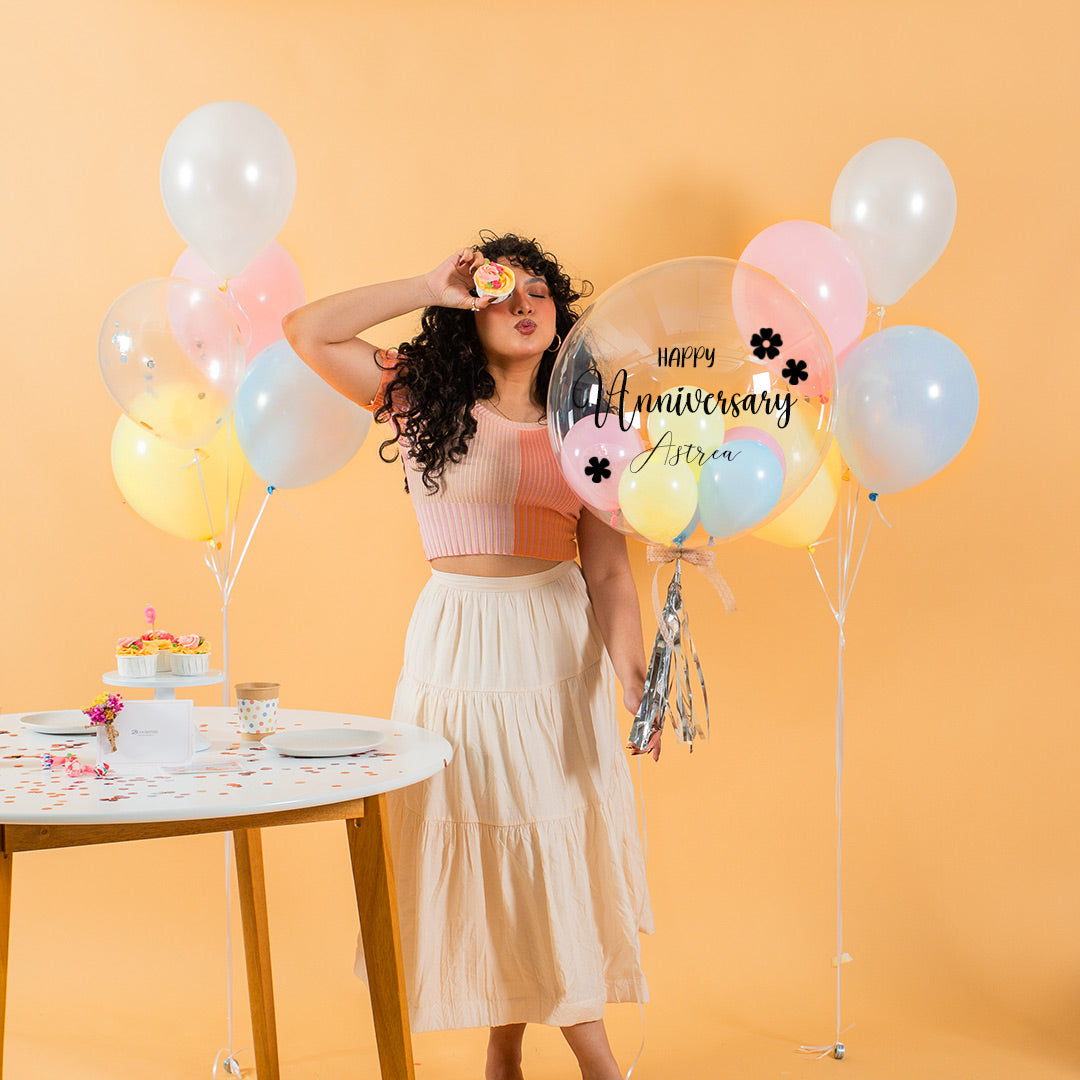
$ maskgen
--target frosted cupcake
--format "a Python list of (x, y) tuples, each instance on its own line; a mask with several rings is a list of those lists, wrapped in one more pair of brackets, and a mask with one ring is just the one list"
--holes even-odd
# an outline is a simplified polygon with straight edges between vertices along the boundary
[(116, 649), (117, 671), (120, 676), (131, 678), (151, 677), (156, 673), (158, 648), (156, 643), (137, 637), (122, 637), (117, 640)]
[(509, 268), (497, 263), (485, 262), (472, 274), (478, 297), (491, 297), (496, 302), (502, 301), (513, 292), (515, 285), (515, 279), (513, 271)]
[(196, 633), (177, 637), (172, 655), (172, 671), (174, 675), (188, 676), (208, 674), (209, 668), (210, 646), (206, 639)]
[(156, 673), (169, 673), (172, 669), (172, 657), (175, 647), (176, 640), (174, 636), (165, 632), (154, 630), (143, 635), (142, 640), (155, 643), (158, 649)]

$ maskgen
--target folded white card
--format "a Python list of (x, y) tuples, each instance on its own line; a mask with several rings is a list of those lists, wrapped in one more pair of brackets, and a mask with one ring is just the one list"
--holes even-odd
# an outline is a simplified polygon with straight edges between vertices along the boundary
[(176, 765), (188, 762), (193, 756), (193, 725), (192, 704), (191, 700), (159, 701), (132, 701), (128, 700), (115, 721), (117, 733), (115, 752), (110, 751), (107, 739), (102, 738), (99, 744), (99, 762), (107, 763), (111, 768), (129, 772), (131, 766)]

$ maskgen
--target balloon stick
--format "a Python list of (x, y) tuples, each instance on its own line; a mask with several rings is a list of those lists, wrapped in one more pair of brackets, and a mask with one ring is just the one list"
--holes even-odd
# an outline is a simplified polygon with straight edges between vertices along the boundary
[(837, 658), (837, 683), (835, 711), (835, 792), (836, 838), (835, 860), (836, 872), (836, 951), (833, 961), (835, 968), (835, 1039), (831, 1045), (800, 1045), (799, 1052), (824, 1057), (831, 1054), (837, 1060), (844, 1059), (846, 1048), (840, 1037), (846, 1029), (842, 1029), (842, 966), (852, 959), (844, 950), (843, 930), (843, 794), (845, 705), (844, 700), (844, 660), (846, 615), (855, 582), (865, 554), (873, 519), (866, 524), (857, 558), (853, 561), (861, 489), (858, 484), (848, 481), (837, 525), (837, 591), (835, 605), (830, 597), (814, 555), (814, 549), (825, 540), (808, 546), (808, 552), (816, 578), (838, 627)]

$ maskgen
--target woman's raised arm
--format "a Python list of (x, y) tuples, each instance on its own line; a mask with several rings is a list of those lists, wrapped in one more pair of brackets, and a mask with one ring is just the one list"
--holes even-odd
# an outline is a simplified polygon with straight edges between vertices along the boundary
[(317, 300), (287, 314), (282, 321), (283, 332), (291, 347), (313, 370), (340, 393), (361, 405), (371, 404), (383, 376), (375, 358), (376, 346), (357, 336), (368, 329), (391, 319), (429, 305), (466, 308), (487, 306), (489, 299), (471, 297), (472, 271), (485, 260), (471, 247), (454, 253), (428, 274), (356, 288)]

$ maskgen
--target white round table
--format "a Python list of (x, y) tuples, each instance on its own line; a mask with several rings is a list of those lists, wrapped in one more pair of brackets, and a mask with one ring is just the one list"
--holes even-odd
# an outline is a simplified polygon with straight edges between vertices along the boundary
[(194, 708), (195, 723), (212, 744), (184, 773), (154, 768), (143, 775), (69, 777), (62, 767), (41, 768), (41, 753), (48, 749), (55, 757), (71, 751), (88, 764), (95, 760), (94, 737), (46, 736), (22, 727), (19, 714), (0, 715), (0, 1080), (2, 1076), (3, 1023), (14, 854), (18, 852), (221, 831), (233, 832), (242, 912), (257, 1073), (262, 1080), (279, 1080), (260, 828), (277, 825), (330, 820), (345, 820), (370, 985), (375, 1031), (383, 1080), (414, 1077), (384, 793), (424, 780), (446, 766), (453, 752), (448, 741), (432, 732), (378, 718), (350, 714), (287, 709), (279, 711), (279, 730), (341, 728), (385, 731), (386, 739), (377, 749), (359, 755), (328, 758), (284, 757), (258, 743), (241, 741), (235, 726), (235, 709), (223, 707)]

